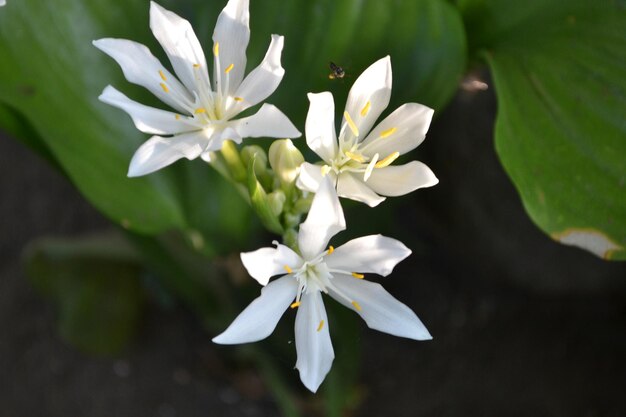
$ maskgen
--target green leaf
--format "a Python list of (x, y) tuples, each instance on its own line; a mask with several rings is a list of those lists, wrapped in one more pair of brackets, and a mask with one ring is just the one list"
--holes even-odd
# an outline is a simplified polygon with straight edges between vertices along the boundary
[(266, 192), (258, 180), (255, 173), (254, 167), (255, 163), (255, 159), (252, 159), (248, 166), (247, 173), (247, 182), (250, 199), (252, 206), (263, 223), (268, 230), (279, 235), (283, 233), (283, 228), (278, 217), (273, 211)]
[(25, 252), (26, 271), (34, 286), (43, 294), (52, 299), (58, 309), (58, 325), (61, 336), (79, 349), (96, 354), (112, 354), (121, 350), (128, 342), (137, 327), (143, 303), (143, 297), (139, 277), (140, 270), (136, 262), (137, 258), (132, 249), (118, 235), (79, 239), (40, 239), (29, 245)]
[(105, 0), (84, 1), (76, 0), (61, 0), (43, 3), (35, 0), (23, 0), (3, 9), (0, 18), (0, 101), (20, 112), (41, 138), (51, 153), (82, 193), (106, 215), (130, 228), (143, 232), (155, 232), (184, 224), (184, 217), (171, 185), (164, 175), (154, 175), (139, 179), (126, 179), (127, 166), (134, 151), (146, 138), (129, 123), (127, 117), (96, 99), (107, 83), (123, 84), (120, 71), (111, 65), (111, 60), (91, 45), (91, 40), (106, 36), (122, 35), (136, 38), (133, 29), (147, 36), (147, 3), (139, 0), (123, 1), (123, 7), (116, 7)]
[(626, 126), (624, 115), (626, 104), (626, 79), (624, 71), (626, 55), (626, 7), (623, 1), (547, 0), (530, 0), (519, 2), (500, 0), (468, 0), (461, 3), (470, 36), (470, 44), (475, 53), (484, 57), (491, 67), (498, 97), (498, 115), (496, 123), (496, 149), (505, 168), (518, 189), (527, 212), (537, 225), (556, 240), (583, 248), (606, 259), (626, 259)]

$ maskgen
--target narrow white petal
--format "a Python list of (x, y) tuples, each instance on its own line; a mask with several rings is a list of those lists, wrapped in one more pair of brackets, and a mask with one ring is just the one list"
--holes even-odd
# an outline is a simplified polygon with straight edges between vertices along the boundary
[(184, 157), (190, 160), (197, 158), (203, 152), (210, 140), (204, 131), (199, 131), (166, 138), (158, 136), (154, 136), (144, 143), (140, 147), (134, 154), (129, 167), (128, 176), (133, 177), (142, 176), (151, 173), (167, 166)]
[(402, 154), (406, 153), (416, 148), (424, 139), (430, 125), (434, 112), (434, 110), (417, 103), (408, 103), (401, 106), (376, 126), (363, 142), (360, 150), (366, 155), (370, 157), (377, 153), (384, 157), (394, 152), (398, 152)]
[[(300, 165), (298, 178), (296, 182), (297, 187), (302, 190), (315, 193), (318, 189), (320, 184), (324, 179), (324, 175), (322, 175), (322, 166), (312, 164), (305, 162)], [(333, 171), (327, 174), (333, 184), (336, 182), (336, 176)]]
[(302, 382), (311, 392), (316, 392), (331, 368), (334, 357), (334, 353), (329, 332), (329, 327), (325, 309), (320, 292), (314, 291), (303, 296), (297, 314), (295, 324), (295, 338), (297, 354), (296, 367), (299, 371)]
[(250, 275), (262, 285), (266, 285), (271, 277), (277, 275), (283, 275), (288, 273), (287, 267), (293, 270), (297, 269), (303, 264), (303, 260), (292, 250), (286, 246), (275, 242), (277, 247), (275, 248), (262, 248), (253, 252), (241, 253), (240, 257), (244, 266)]
[(310, 93), (307, 96), (310, 102), (309, 108), (306, 120), (305, 130), (307, 145), (328, 164), (335, 157), (338, 151), (338, 147), (334, 123), (335, 115), (335, 110), (333, 96), (329, 91), (316, 94)]
[(272, 35), (272, 40), (264, 59), (260, 65), (248, 74), (236, 91), (234, 95), (242, 100), (233, 104), (234, 105), (226, 111), (232, 116), (264, 100), (274, 92), (280, 83), (285, 73), (280, 61), (284, 42), (284, 36)]
[(241, 138), (252, 137), (293, 138), (301, 136), (301, 134), (286, 116), (277, 108), (273, 105), (265, 103), (255, 115), (232, 121), (228, 124), (235, 129)]
[(274, 281), (262, 288), (261, 295), (257, 298), (245, 309), (241, 312), (233, 322), (224, 332), (212, 339), (214, 343), (223, 344), (235, 344), (255, 342), (263, 339), (270, 335), (274, 330), (278, 322), (286, 310), (295, 298), (298, 286), (297, 280), (292, 277), (285, 277)]
[(397, 196), (404, 195), (420, 188), (430, 187), (435, 185), (439, 182), (437, 178), (428, 166), (418, 161), (413, 161), (406, 164), (398, 166), (390, 166), (383, 168), (375, 169), (367, 182), (368, 186), (377, 193), (386, 196)]
[(379, 234), (362, 237), (352, 240), (334, 250), (332, 254), (327, 255), (325, 258), (327, 266), (331, 269), (337, 269), (349, 272), (370, 273), (375, 273), (379, 275), (386, 276), (390, 274), (395, 266), (411, 254), (411, 251), (400, 241)]
[(142, 132), (151, 134), (164, 135), (176, 134), (198, 130), (203, 127), (193, 119), (171, 112), (143, 105), (130, 99), (122, 93), (111, 86), (107, 86), (98, 98), (103, 102), (121, 109), (128, 113), (137, 128)]
[(220, 14), (217, 21), (213, 36), (213, 41), (219, 44), (219, 59), (221, 67), (215, 71), (222, 71), (233, 64), (232, 70), (228, 72), (229, 82), (229, 89), (227, 94), (231, 94), (241, 83), (245, 72), (246, 62), (246, 51), (249, 41), (250, 36), (249, 21), (249, 0), (229, 0), (229, 2)]
[(429, 340), (433, 338), (421, 321), (409, 307), (399, 301), (386, 291), (380, 284), (358, 279), (344, 275), (335, 275), (332, 283), (342, 293), (349, 297), (359, 305), (360, 310), (337, 294), (330, 287), (329, 291), (330, 295), (345, 306), (354, 310), (362, 317), (370, 328), (396, 336), (419, 340)]
[(191, 91), (198, 91), (207, 90), (210, 86), (208, 76), (206, 59), (201, 46), (189, 22), (176, 14), (165, 9), (152, 0), (150, 10), (150, 26), (154, 35), (165, 51), (176, 73), (187, 88)]
[[(338, 176), (337, 185), (337, 193), (340, 197), (362, 202), (373, 208), (386, 199), (380, 196), (373, 191), (367, 184), (363, 182), (362, 175), (348, 172), (343, 172)], [(368, 184), (371, 179), (370, 177)]]
[(326, 247), (331, 237), (346, 228), (345, 218), (336, 191), (328, 175), (321, 183), (313, 199), (310, 211), (305, 222), (300, 225), (298, 240), (299, 248), (304, 258), (309, 260), (320, 254)]
[[(391, 93), (392, 77), (391, 65), (389, 55), (377, 61), (365, 70), (356, 80), (349, 93), (345, 109), (352, 119), (358, 129), (360, 141), (365, 137), (377, 119), (389, 103)], [(353, 137), (351, 129), (347, 128), (342, 128), (347, 138)], [(345, 117), (342, 126), (346, 123)]]
[[(151, 53), (148, 48), (141, 44), (129, 40), (121, 39), (106, 38), (93, 41), (93, 45), (114, 59), (120, 66), (126, 79), (130, 82), (144, 87), (166, 104), (184, 113), (193, 101), (192, 97), (183, 85), (168, 71), (162, 65)], [(160, 71), (167, 80), (165, 81), (161, 78)]]

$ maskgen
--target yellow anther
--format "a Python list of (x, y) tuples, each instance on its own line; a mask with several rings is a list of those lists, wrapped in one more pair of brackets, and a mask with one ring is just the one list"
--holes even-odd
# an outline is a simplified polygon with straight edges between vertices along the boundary
[(160, 85), (164, 91), (164, 92), (168, 93), (169, 91), (169, 90), (166, 84), (162, 83), (160, 83)]
[(358, 137), (359, 136), (359, 132), (357, 127), (356, 125), (347, 111), (344, 111), (344, 118), (345, 118), (348, 125), (353, 134)]
[(330, 172), (332, 168), (331, 167), (327, 165), (323, 165), (321, 168), (321, 173), (323, 177), (324, 177)]
[(214, 56), (218, 56), (219, 54), (219, 42), (215, 42), (213, 49), (213, 52)]
[(197, 69), (200, 68), (200, 65), (196, 63), (197, 64), (193, 64), (193, 68)]
[(206, 113), (206, 109), (202, 107), (195, 109), (195, 114), (199, 114)]
[(324, 320), (321, 320), (318, 326), (317, 331), (318, 332), (319, 332), (323, 329), (324, 325)]
[(301, 304), (301, 302), (297, 301), (293, 303), (289, 307), (293, 309), (299, 307)]
[(288, 265), (284, 265), (284, 267), (283, 267), (287, 273), (291, 274), (293, 271)]
[(167, 79), (162, 70), (159, 70), (158, 72), (160, 76), (163, 81), (166, 81)]
[(244, 100), (242, 97), (235, 97), (233, 98), (236, 102), (240, 102)]
[(395, 161), (399, 156), (399, 152), (394, 152), (383, 159), (376, 163), (375, 167), (378, 168), (382, 168), (386, 167)]
[(392, 127), (394, 128), (387, 129), (380, 133), (380, 136), (381, 138), (385, 138), (393, 134), (397, 129), (396, 127)]
[(361, 311), (362, 309), (360, 305), (355, 301), (353, 301), (350, 303), (354, 306), (357, 311)]
[(175, 115), (176, 120), (180, 120), (181, 116), (178, 114)]
[(234, 68), (234, 64), (232, 63), (223, 71), (227, 74)]
[(332, 254), (334, 252), (334, 248), (333, 246), (329, 246), (328, 250), (328, 254)]
[(360, 273), (353, 272), (351, 275), (355, 278), (359, 279), (363, 279), (364, 277), (364, 275), (362, 274), (358, 274)]
[(349, 158), (355, 161), (363, 163), (365, 160), (363, 156), (359, 154), (357, 154), (350, 152), (345, 152), (345, 155)]
[(365, 117), (369, 111), (371, 106), (371, 102), (369, 100), (365, 105), (360, 112), (360, 115), (363, 117)]

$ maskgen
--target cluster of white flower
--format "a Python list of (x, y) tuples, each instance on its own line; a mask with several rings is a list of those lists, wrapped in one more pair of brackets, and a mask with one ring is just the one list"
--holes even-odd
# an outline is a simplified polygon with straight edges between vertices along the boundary
[[(378, 284), (363, 279), (366, 272), (386, 276), (412, 252), (400, 241), (379, 235), (361, 237), (336, 248), (329, 246), (330, 239), (346, 227), (339, 196), (376, 206), (388, 196), (399, 196), (437, 183), (437, 179), (427, 166), (416, 160), (400, 166), (391, 164), (401, 155), (415, 148), (424, 140), (434, 110), (416, 103), (408, 103), (398, 108), (374, 128), (375, 123), (390, 101), (392, 78), (390, 57), (385, 57), (374, 63), (361, 74), (351, 87), (338, 136), (334, 127), (335, 109), (332, 95), (328, 92), (308, 95), (310, 104), (305, 127), (307, 145), (323, 160), (318, 164), (307, 163), (290, 141), (276, 141), (270, 150), (269, 160), (278, 181), (292, 185), (304, 202), (310, 192), (314, 194), (308, 214), (288, 246), (274, 241), (275, 246), (241, 254), (241, 260), (251, 276), (264, 286), (260, 297), (253, 301), (214, 342), (222, 344), (238, 344), (261, 340), (272, 333), (282, 315), (289, 307), (298, 309), (295, 322), (296, 367), (305, 386), (315, 393), (329, 371), (334, 357), (327, 318), (321, 294), (325, 293), (360, 315), (370, 328), (415, 340), (426, 340), (432, 337), (413, 311), (393, 297)], [(245, 77), (246, 51), (250, 35), (248, 0), (230, 0), (218, 18), (213, 37), (213, 74), (211, 79), (203, 50), (188, 21), (152, 2), (150, 10), (150, 27), (167, 55), (177, 78), (143, 45), (129, 40), (108, 38), (94, 41), (94, 45), (117, 61), (128, 81), (143, 86), (174, 110), (170, 111), (149, 107), (133, 101), (111, 86), (105, 88), (100, 99), (127, 112), (139, 130), (154, 135), (136, 151), (130, 164), (128, 176), (144, 175), (165, 167), (182, 158), (193, 159), (199, 157), (208, 162), (230, 141), (238, 144), (247, 137), (294, 138), (301, 134), (283, 113), (273, 105), (265, 104), (252, 116), (234, 119), (239, 113), (265, 100), (278, 86), (285, 72), (280, 62), (284, 38), (274, 34), (266, 55), (261, 64)], [(270, 277), (283, 275), (271, 282)]]

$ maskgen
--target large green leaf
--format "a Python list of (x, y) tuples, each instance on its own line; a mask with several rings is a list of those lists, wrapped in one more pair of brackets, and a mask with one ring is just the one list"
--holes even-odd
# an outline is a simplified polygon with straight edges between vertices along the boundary
[(539, 227), (558, 241), (584, 248), (606, 259), (626, 259), (626, 125), (625, 121), (626, 97), (626, 5), (623, 1), (553, 0), (528, 0), (521, 2), (501, 0), (469, 0), (462, 2), (471, 48), (487, 60), (493, 73), (498, 99), (498, 114), (496, 124), (496, 148), (504, 166), (520, 193), (526, 210)]
[(121, 80), (120, 71), (109, 65), (108, 59), (91, 45), (91, 39), (119, 34), (122, 27), (124, 33), (130, 35), (133, 28), (147, 27), (145, 1), (124, 1), (125, 8), (111, 7), (110, 2), (102, 0), (84, 2), (77, 0), (61, 0), (43, 3), (35, 0), (23, 0), (4, 7), (0, 16), (0, 100), (20, 112), (36, 130), (54, 156), (81, 192), (101, 210), (115, 220), (139, 231), (152, 232), (184, 224), (183, 214), (169, 183), (164, 176), (159, 175), (138, 179), (127, 179), (126, 172), (130, 157), (143, 138), (120, 113), (98, 102), (97, 97), (104, 86)]

